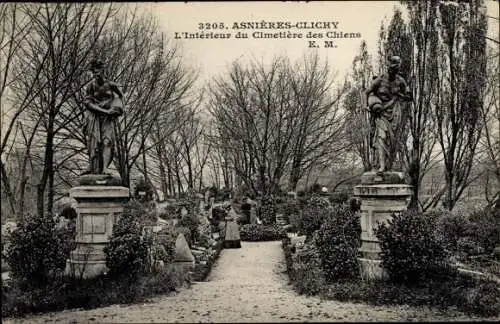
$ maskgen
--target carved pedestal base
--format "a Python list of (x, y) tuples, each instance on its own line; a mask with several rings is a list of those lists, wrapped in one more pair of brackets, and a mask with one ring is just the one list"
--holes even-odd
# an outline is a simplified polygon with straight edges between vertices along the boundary
[(70, 194), (78, 203), (76, 208), (78, 214), (76, 228), (76, 249), (71, 252), (66, 268), (66, 274), (78, 278), (91, 278), (99, 275), (107, 271), (105, 254), (103, 250), (108, 243), (116, 220), (123, 211), (123, 204), (129, 200), (129, 188), (118, 186), (96, 186), (88, 185), (71, 188)]
[[(380, 265), (380, 249), (378, 240), (374, 234), (374, 230), (377, 226), (377, 222), (385, 222), (392, 218), (392, 213), (399, 213), (406, 210), (412, 193), (412, 186), (406, 184), (396, 183), (375, 183), (377, 178), (373, 177), (371, 184), (365, 184), (359, 185), (354, 188), (354, 194), (361, 199), (361, 222), (362, 232), (361, 236), (362, 244), (360, 248), (360, 259), (363, 277), (371, 279), (385, 277), (384, 272)], [(379, 175), (378, 178), (385, 179), (391, 178), (395, 175)], [(371, 175), (366, 175), (365, 179), (373, 176)]]

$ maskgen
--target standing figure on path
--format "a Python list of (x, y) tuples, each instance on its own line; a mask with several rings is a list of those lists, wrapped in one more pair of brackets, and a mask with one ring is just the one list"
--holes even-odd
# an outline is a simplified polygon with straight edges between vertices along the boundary
[(113, 159), (114, 151), (114, 146), (116, 142), (115, 126), (118, 116), (123, 115), (123, 94), (115, 83), (104, 78), (103, 73), (104, 65), (102, 61), (98, 60), (93, 60), (90, 64), (90, 70), (93, 75), (93, 79), (86, 90), (86, 97), (84, 103), (87, 115), (84, 130), (87, 142), (87, 147), (90, 160), (88, 170), (83, 174), (111, 174), (109, 167)]
[(364, 103), (370, 112), (371, 118), (370, 147), (375, 151), (374, 158), (378, 162), (373, 164), (378, 166), (377, 172), (382, 172), (387, 171), (387, 166), (393, 164), (389, 161), (391, 144), (399, 134), (394, 134), (394, 129), (398, 128), (399, 119), (394, 117), (400, 113), (401, 101), (413, 101), (411, 93), (407, 84), (403, 77), (399, 73), (401, 64), (401, 60), (399, 56), (392, 56), (389, 61), (388, 73), (376, 78), (365, 92), (365, 97), (367, 102)]

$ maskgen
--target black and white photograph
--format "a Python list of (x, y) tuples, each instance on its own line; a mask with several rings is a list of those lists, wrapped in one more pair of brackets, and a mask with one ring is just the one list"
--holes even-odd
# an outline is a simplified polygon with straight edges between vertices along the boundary
[(500, 4), (498, 0), (423, 0), (419, 1), (279, 1), (69, 2), (5, 2), (0, 4), (0, 143), (2, 323), (233, 323), (374, 322), (500, 322)]

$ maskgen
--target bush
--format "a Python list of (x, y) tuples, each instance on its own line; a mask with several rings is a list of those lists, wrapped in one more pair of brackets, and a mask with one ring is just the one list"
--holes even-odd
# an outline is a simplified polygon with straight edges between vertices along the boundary
[(215, 222), (224, 221), (228, 213), (227, 210), (219, 206), (212, 208), (212, 220)]
[(314, 183), (314, 184), (307, 188), (306, 188), (305, 192), (311, 194), (322, 194), (322, 185), (318, 183)]
[[(200, 222), (199, 221), (196, 215), (190, 211), (187, 215), (183, 216), (179, 223), (180, 226), (184, 227), (189, 229), (190, 233), (190, 240), (192, 243), (196, 242), (199, 238), (199, 230), (198, 226)], [(192, 245), (191, 243), (190, 246)]]
[(349, 198), (349, 194), (346, 192), (332, 192), (328, 197), (329, 200), (331, 204), (335, 205), (338, 204), (342, 204), (348, 202)]
[(322, 292), (323, 297), (340, 301), (361, 302), (366, 302), (373, 305), (397, 305), (422, 306), (432, 306), (444, 309), (451, 307), (459, 311), (480, 316), (498, 316), (500, 311), (500, 292), (496, 284), (491, 282), (478, 282), (462, 276), (458, 276), (442, 281), (427, 281), (418, 286), (409, 286), (402, 283), (396, 283), (379, 280), (373, 281), (340, 282), (329, 285)]
[(147, 264), (148, 252), (148, 244), (142, 237), (142, 228), (140, 224), (141, 215), (144, 212), (140, 203), (131, 201), (124, 206), (124, 210), (122, 214), (114, 225), (112, 234), (108, 245), (104, 249), (106, 256), (106, 264), (109, 269), (109, 275), (112, 277), (127, 278), (131, 280), (136, 280)]
[(11, 277), (19, 282), (22, 289), (26, 289), (46, 286), (50, 281), (62, 274), (66, 266), (66, 261), (70, 253), (74, 248), (74, 236), (75, 232), (74, 227), (62, 228), (56, 228), (56, 224), (51, 216), (38, 217), (34, 216), (29, 216), (17, 224), (17, 226), (10, 235), (6, 250), (6, 259), (11, 269)]
[(500, 215), (496, 215), (494, 210), (474, 211), (469, 217), (470, 222), (472, 223), (473, 229), (468, 234), (480, 245), (484, 252), (488, 254), (492, 253), (496, 246), (500, 245)]
[(287, 237), (286, 230), (280, 226), (275, 224), (271, 225), (257, 224), (248, 224), (240, 227), (240, 237), (242, 241), (265, 241), (280, 240)]
[(361, 244), (361, 227), (359, 215), (351, 211), (348, 206), (336, 206), (321, 226), (314, 234), (313, 241), (317, 248), (321, 259), (321, 263), (327, 282), (334, 282), (343, 279), (351, 279), (359, 277), (358, 250)]
[(321, 266), (321, 261), (319, 253), (315, 246), (311, 244), (305, 244), (301, 249), (297, 249), (296, 253), (292, 255), (292, 267), (289, 274), (295, 288), (299, 294), (314, 295), (320, 293), (326, 284), (323, 272)]
[(465, 310), (468, 312), (485, 316), (498, 316), (500, 312), (500, 290), (497, 283), (489, 282), (483, 282), (468, 291), (466, 298)]
[(482, 316), (498, 316), (500, 311), (500, 290), (497, 283), (484, 280), (479, 280), (457, 272), (444, 278), (430, 278), (422, 281), (417, 285), (409, 285), (404, 282), (394, 282), (382, 280), (370, 280), (366, 281), (358, 280), (339, 281), (327, 284), (321, 266), (320, 253), (314, 245), (306, 243), (302, 249), (297, 249), (289, 237), (282, 240), (287, 272), (296, 292), (312, 295), (321, 295), (322, 298), (354, 302), (363, 302), (375, 305), (399, 305), (422, 306), (432, 306), (441, 308), (452, 307), (456, 310)]
[[(163, 230), (158, 233), (154, 233), (151, 231), (147, 231), (143, 236), (143, 240), (148, 248), (148, 256), (146, 265), (146, 269), (148, 273), (156, 273), (164, 267), (174, 261), (175, 253), (175, 243), (176, 237), (171, 233), (167, 230)], [(163, 266), (160, 264), (163, 263)]]
[(291, 226), (291, 231), (296, 232), (298, 227), (299, 227), (300, 211), (299, 203), (295, 200), (293, 199), (289, 199), (284, 205), (284, 214), (288, 217), (289, 223)]
[(215, 186), (213, 186), (209, 188), (210, 192), (210, 196), (213, 197), (215, 202), (219, 202), (224, 201), (230, 199), (230, 197), (232, 193), (231, 189), (227, 188), (224, 188), (220, 189)]
[(260, 210), (260, 217), (264, 225), (268, 225), (275, 224), (276, 222), (277, 205), (273, 197), (271, 196), (264, 196), (262, 199)]
[(434, 212), (435, 216), (431, 214), (431, 218), (436, 217), (436, 229), (435, 233), (437, 236), (437, 238), (445, 249), (451, 254), (455, 254), (459, 251), (458, 246), (458, 242), (460, 238), (466, 234), (466, 232), (470, 230), (470, 223), (464, 215), (460, 214), (455, 214), (448, 211), (444, 211), (440, 212)]
[(359, 199), (355, 198), (350, 198), (348, 202), (348, 204), (352, 212), (356, 213), (360, 211), (361, 205), (361, 201)]
[(495, 218), (491, 211), (476, 211), (467, 217), (464, 215), (456, 212), (452, 213), (447, 211), (436, 211), (431, 215), (437, 215), (437, 219), (436, 234), (440, 241), (448, 252), (458, 256), (463, 259), (472, 256), (492, 253), (494, 249), (500, 242), (500, 219)]
[(375, 229), (375, 235), (380, 241), (382, 265), (387, 271), (391, 279), (396, 282), (402, 282), (415, 283), (430, 278), (441, 275), (448, 275), (451, 271), (447, 265), (447, 254), (434, 234), (435, 224), (422, 214), (414, 211), (405, 211), (396, 215), (386, 223), (379, 224), (379, 227)]
[(164, 219), (166, 220), (170, 219), (174, 219), (178, 218), (178, 208), (174, 205), (166, 205), (163, 210), (160, 214), (159, 216)]
[(302, 212), (302, 217), (300, 218), (298, 231), (300, 235), (306, 235), (306, 241), (308, 241), (312, 238), (312, 234), (319, 229), (321, 225), (327, 217), (331, 206), (327, 200), (318, 196), (312, 196), (308, 201)]

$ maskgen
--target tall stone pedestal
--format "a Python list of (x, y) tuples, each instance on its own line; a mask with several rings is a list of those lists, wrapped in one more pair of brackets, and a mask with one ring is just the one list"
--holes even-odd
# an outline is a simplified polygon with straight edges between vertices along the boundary
[(70, 196), (78, 202), (76, 209), (78, 214), (76, 226), (76, 249), (71, 252), (66, 268), (66, 274), (80, 278), (91, 278), (99, 275), (107, 271), (106, 262), (106, 257), (103, 249), (109, 242), (109, 238), (112, 234), (113, 226), (119, 216), (123, 211), (123, 205), (129, 200), (129, 189), (121, 186), (91, 185), (83, 185), (70, 189)]
[(412, 192), (412, 186), (403, 183), (404, 181), (402, 174), (395, 172), (386, 172), (382, 174), (377, 174), (373, 172), (367, 172), (362, 177), (362, 184), (354, 187), (354, 195), (361, 199), (361, 224), (362, 232), (361, 237), (362, 243), (360, 249), (360, 261), (362, 269), (362, 276), (367, 279), (373, 279), (384, 278), (385, 274), (381, 266), (380, 253), (380, 248), (378, 240), (374, 234), (374, 230), (377, 226), (377, 222), (384, 222), (392, 218), (392, 213), (399, 213), (407, 209)]

